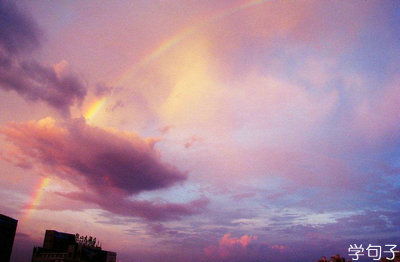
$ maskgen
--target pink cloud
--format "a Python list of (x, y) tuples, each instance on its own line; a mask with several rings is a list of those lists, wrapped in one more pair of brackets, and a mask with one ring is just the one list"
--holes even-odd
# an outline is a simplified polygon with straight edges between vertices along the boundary
[(231, 237), (231, 234), (225, 234), (221, 239), (219, 243), (221, 247), (222, 246), (233, 246), (238, 245), (243, 247), (247, 247), (250, 243), (253, 239), (254, 240), (258, 238), (256, 236), (244, 235), (238, 238)]
[(209, 246), (204, 249), (204, 253), (210, 257), (223, 258), (228, 258), (232, 256), (241, 255), (245, 254), (248, 246), (252, 241), (257, 239), (258, 237), (249, 235), (244, 235), (238, 238), (232, 237), (231, 234), (225, 234), (219, 241), (218, 245)]

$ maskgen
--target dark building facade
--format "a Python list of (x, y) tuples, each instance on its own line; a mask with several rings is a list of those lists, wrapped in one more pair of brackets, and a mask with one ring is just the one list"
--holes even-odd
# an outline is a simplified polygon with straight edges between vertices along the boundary
[(16, 220), (7, 216), (0, 214), (0, 261), (3, 262), (9, 262), (10, 260), (13, 245), (17, 226), (18, 220)]
[(69, 246), (70, 245), (75, 244), (76, 240), (74, 234), (73, 234), (58, 232), (54, 230), (46, 230), (43, 245), (43, 249), (58, 251), (67, 250)]
[(53, 230), (46, 230), (43, 247), (36, 247), (33, 249), (32, 262), (116, 262), (116, 254), (117, 253), (103, 250), (98, 246), (95, 238), (89, 237), (89, 238), (67, 233), (60, 232)]

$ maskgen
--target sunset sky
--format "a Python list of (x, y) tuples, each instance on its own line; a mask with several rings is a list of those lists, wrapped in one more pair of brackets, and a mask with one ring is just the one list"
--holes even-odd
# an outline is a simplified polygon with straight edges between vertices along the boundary
[(119, 262), (218, 262), (316, 261), (321, 255), (346, 254), (349, 244), (400, 244), (400, 1), (345, 0), (306, 1), (219, 0), (15, 1), (0, 0), (0, 213), (19, 219), (12, 262), (29, 262), (33, 246), (41, 244), (46, 229), (97, 236), (104, 249), (117, 252)]

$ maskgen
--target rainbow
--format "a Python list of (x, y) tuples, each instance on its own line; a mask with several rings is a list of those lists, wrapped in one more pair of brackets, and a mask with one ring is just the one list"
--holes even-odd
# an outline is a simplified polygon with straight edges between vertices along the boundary
[(84, 114), (84, 118), (89, 121), (93, 119), (99, 111), (103, 108), (106, 103), (106, 97), (101, 97), (90, 104), (88, 108)]
[(251, 7), (262, 4), (270, 0), (248, 0), (243, 3), (234, 6), (229, 8), (222, 11), (217, 14), (210, 17), (201, 22), (191, 26), (181, 31), (170, 38), (163, 41), (160, 45), (139, 61), (140, 62), (135, 63), (122, 73), (116, 80), (112, 81), (111, 85), (120, 85), (127, 79), (133, 75), (136, 70), (148, 64), (158, 58), (164, 53), (172, 48), (202, 28), (206, 26), (216, 22), (219, 20), (232, 15), (238, 12)]
[(35, 209), (39, 206), (44, 192), (45, 192), (45, 188), (49, 185), (50, 181), (50, 178), (46, 177), (42, 177), (40, 181), (35, 189), (33, 194), (31, 198), (31, 202), (28, 204), (26, 209), (27, 209), (26, 213), (24, 216), (24, 220), (28, 219), (32, 214)]
[[(258, 5), (259, 5), (271, 0), (247, 0), (242, 3), (228, 8), (218, 13), (207, 18), (201, 22), (194, 25), (190, 26), (171, 37), (165, 40), (156, 48), (146, 55), (139, 61), (130, 66), (118, 77), (109, 84), (112, 86), (118, 86), (122, 84), (130, 77), (140, 68), (147, 65), (153, 61), (157, 59), (163, 54), (186, 39), (193, 34), (198, 31), (202, 28), (224, 18), (232, 15), (238, 12), (252, 7)], [(89, 106), (87, 111), (83, 115), (86, 120), (92, 120), (96, 115), (103, 107), (106, 103), (106, 97), (102, 97), (95, 101)]]
[[(248, 0), (243, 3), (228, 8), (208, 18), (201, 22), (191, 26), (179, 32), (178, 33), (162, 42), (158, 47), (153, 50), (139, 61), (135, 63), (126, 70), (118, 77), (114, 81), (110, 82), (112, 86), (116, 86), (120, 85), (135, 73), (137, 69), (146, 65), (159, 58), (163, 54), (202, 28), (218, 21), (219, 20), (232, 15), (242, 10), (265, 3), (270, 0)], [(36, 188), (30, 202), (27, 207), (27, 211), (24, 217), (26, 219), (30, 217), (33, 212), (40, 204), (45, 188), (50, 184), (50, 178), (46, 177), (43, 177)], [(103, 108), (107, 101), (107, 97), (100, 97), (89, 105), (87, 110), (83, 114), (84, 118), (89, 121), (93, 120), (97, 113)]]

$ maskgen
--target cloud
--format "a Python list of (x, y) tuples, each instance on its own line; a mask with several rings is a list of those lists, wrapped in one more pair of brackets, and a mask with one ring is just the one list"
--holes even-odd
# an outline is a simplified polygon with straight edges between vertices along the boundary
[(40, 41), (40, 32), (38, 27), (30, 17), (20, 11), (15, 5), (12, 1), (0, 0), (0, 24), (2, 25), (2, 29), (0, 32), (0, 47), (9, 53), (15, 53), (28, 50), (32, 50), (38, 46)]
[(69, 198), (95, 204), (113, 213), (128, 216), (137, 216), (152, 220), (175, 219), (181, 216), (193, 214), (201, 210), (207, 203), (207, 199), (201, 199), (185, 204), (177, 204), (162, 202), (129, 200), (128, 198), (141, 192), (161, 189), (170, 187), (187, 179), (187, 174), (183, 173), (173, 166), (162, 162), (160, 154), (153, 148), (157, 140), (150, 138), (144, 139), (135, 134), (113, 130), (107, 130), (87, 125), (83, 119), (73, 119), (60, 123), (51, 118), (25, 123), (11, 123), (0, 130), (13, 145), (13, 155), (18, 155), (18, 161), (28, 162), (45, 172), (54, 174), (69, 181), (83, 192), (60, 192), (59, 194)]
[[(51, 67), (44, 66), (34, 61), (26, 62), (19, 62), (15, 59), (11, 59), (6, 63), (0, 63), (0, 87), (3, 89), (8, 91), (13, 90), (28, 100), (33, 101), (43, 101), (60, 112), (63, 116), (69, 116), (70, 112), (69, 109), (72, 105), (81, 103), (86, 94), (86, 87), (77, 77), (70, 73), (64, 76), (58, 76), (56, 71)], [(5, 62), (7, 58), (3, 57)]]
[(355, 105), (354, 115), (353, 116), (352, 127), (357, 133), (363, 137), (363, 141), (373, 144), (382, 141), (382, 138), (391, 137), (399, 137), (395, 135), (400, 119), (399, 115), (400, 111), (399, 107), (400, 97), (398, 90), (400, 83), (400, 75), (396, 74), (393, 78), (388, 81), (390, 82), (371, 94), (361, 96), (362, 98), (361, 102)]
[(272, 245), (271, 248), (275, 250), (282, 251), (283, 251), (288, 248), (287, 246), (283, 245)]
[(191, 148), (195, 143), (203, 141), (202, 140), (202, 139), (196, 136), (192, 136), (184, 143), (184, 147), (187, 149)]
[(107, 107), (106, 111), (109, 112), (113, 112), (117, 109), (119, 108), (123, 108), (125, 105), (123, 101), (119, 99), (120, 100), (118, 100), (114, 103), (108, 107)]
[(79, 105), (86, 95), (87, 88), (80, 78), (71, 72), (60, 74), (60, 70), (66, 67), (55, 66), (53, 67), (43, 65), (33, 60), (27, 61), (20, 58), (20, 53), (31, 51), (39, 47), (41, 37), (38, 27), (34, 21), (25, 14), (19, 11), (17, 7), (11, 2), (7, 1), (0, 1), (0, 23), (4, 26), (0, 33), (0, 88), (9, 91), (13, 90), (26, 99), (32, 101), (43, 101), (60, 112), (64, 116), (69, 116), (70, 112), (70, 107), (75, 104)]
[[(300, 241), (308, 238), (308, 245), (317, 245), (324, 242), (326, 243), (335, 241), (344, 242), (350, 240), (359, 242), (368, 240), (375, 241), (379, 241), (398, 236), (399, 232), (398, 228), (400, 220), (398, 218), (399, 211), (390, 211), (384, 210), (376, 211), (366, 210), (368, 211), (358, 212), (354, 214), (336, 218), (332, 221), (327, 223), (322, 223), (318, 225), (314, 224), (298, 224), (290, 222), (281, 229), (276, 226), (268, 228), (270, 234), (277, 234), (284, 237), (290, 237), (293, 242)], [(285, 217), (279, 217), (279, 221), (285, 220)]]
[(181, 204), (156, 201), (130, 200), (125, 195), (115, 194), (106, 195), (98, 193), (91, 194), (91, 193), (86, 192), (84, 193), (59, 193), (61, 195), (74, 200), (79, 200), (85, 202), (97, 204), (100, 207), (114, 214), (133, 217), (141, 217), (153, 221), (177, 220), (184, 216), (193, 215), (199, 213), (204, 210), (205, 206), (208, 204), (208, 200), (204, 198), (192, 201), (192, 202)]
[(257, 237), (249, 235), (244, 235), (238, 238), (232, 237), (231, 234), (224, 234), (219, 241), (218, 245), (209, 246), (204, 249), (205, 254), (210, 257), (215, 257), (225, 259), (232, 257), (237, 257), (238, 255), (242, 255), (246, 253), (247, 248), (252, 241), (257, 239)]
[(232, 199), (236, 201), (238, 201), (256, 196), (256, 193), (254, 192), (246, 192), (244, 193), (239, 193), (232, 196)]
[(220, 245), (225, 246), (236, 246), (238, 245), (243, 247), (247, 247), (250, 243), (253, 240), (258, 238), (255, 236), (244, 235), (239, 238), (237, 238), (231, 237), (231, 234), (225, 234), (221, 239), (219, 243)]
[(100, 96), (105, 96), (110, 94), (116, 89), (103, 83), (98, 83), (95, 88), (94, 91), (95, 96), (102, 97)]
[(174, 126), (168, 125), (161, 127), (156, 130), (159, 131), (162, 135), (166, 135), (173, 127)]

